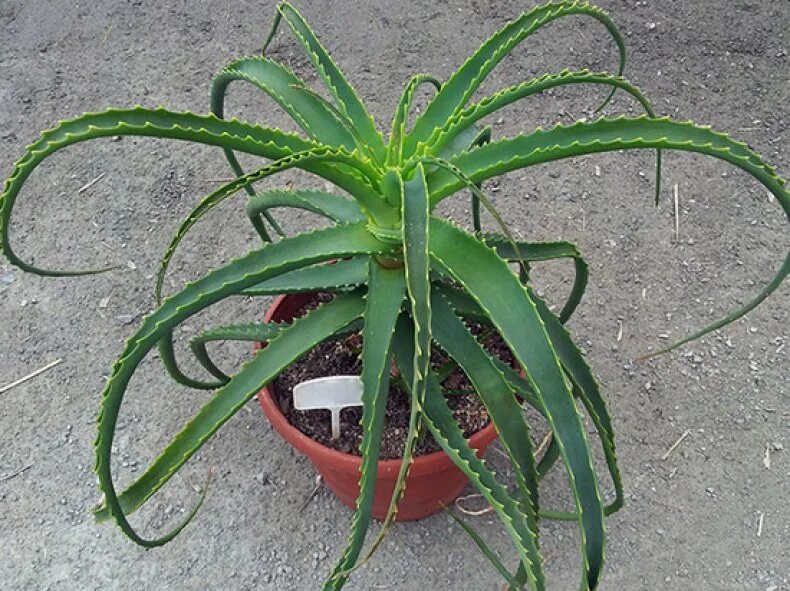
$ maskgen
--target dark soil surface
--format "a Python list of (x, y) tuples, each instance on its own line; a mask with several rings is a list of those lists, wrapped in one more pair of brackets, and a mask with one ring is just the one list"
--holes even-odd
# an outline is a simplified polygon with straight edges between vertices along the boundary
[[(590, 263), (590, 287), (568, 326), (597, 375), (612, 415), (626, 496), (625, 508), (607, 519), (607, 561), (599, 591), (683, 590), (708, 591), (788, 591), (790, 587), (790, 282), (742, 320), (670, 354), (640, 363), (632, 360), (706, 324), (748, 300), (779, 268), (790, 244), (786, 216), (760, 185), (721, 161), (680, 152), (665, 153), (663, 201), (653, 207), (652, 153), (611, 152), (514, 172), (483, 186), (516, 235), (529, 240), (570, 240)], [(132, 544), (113, 525), (96, 526), (89, 512), (98, 500), (92, 447), (99, 398), (112, 364), (154, 303), (153, 275), (170, 238), (195, 204), (231, 174), (219, 149), (127, 136), (77, 145), (56, 154), (32, 174), (13, 217), (11, 242), (26, 259), (54, 269), (121, 264), (122, 271), (82, 278), (36, 278), (0, 261), (0, 388), (59, 358), (63, 363), (0, 395), (0, 589), (13, 591), (131, 589), (309, 591), (320, 588), (346, 542), (351, 513), (324, 489), (299, 511), (315, 484), (315, 470), (277, 435), (251, 400), (132, 521), (147, 538), (161, 537), (185, 517), (212, 467), (214, 477), (201, 512), (174, 542), (149, 552)], [(276, 1), (0, 0), (0, 178), (42, 130), (83, 112), (138, 104), (207, 113), (210, 78), (233, 59), (260, 52)], [(786, 178), (790, 175), (790, 7), (787, 0), (600, 0), (624, 33), (629, 56), (625, 74), (650, 97), (658, 114), (708, 124), (748, 143)], [(385, 134), (403, 86), (414, 72), (429, 72), (444, 81), (495, 30), (537, 2), (458, 0), (454, 2), (293, 0), (365, 101)], [(504, 582), (468, 538), (445, 514), (396, 525), (370, 563), (352, 574), (347, 590), (501, 590)], [(211, 395), (175, 387), (153, 353), (135, 376), (121, 410), (113, 472), (122, 487), (138, 476)], [(617, 52), (600, 25), (580, 16), (553, 23), (529, 39), (493, 71), (477, 98), (541, 73), (582, 68), (613, 70)], [(198, 223), (173, 262), (167, 293), (257, 244), (240, 198), (229, 200)], [(489, 120), (495, 139), (582, 117), (590, 119), (607, 92), (597, 88), (566, 87), (516, 103)], [(576, 524), (542, 521), (540, 530), (550, 590), (577, 589), (580, 564)], [(269, 301), (237, 297), (187, 321), (176, 337), (178, 358), (194, 376), (203, 376), (189, 360), (188, 340), (203, 328), (259, 319)], [(283, 111), (256, 90), (241, 84), (231, 88), (226, 111), (243, 119), (294, 131)], [(282, 29), (271, 46), (275, 54), (321, 93), (321, 82), (291, 34)], [(561, 303), (570, 286), (569, 264), (534, 265), (535, 286), (553, 303)], [(516, 563), (511, 544), (491, 513), (468, 519), (508, 566)], [(548, 510), (572, 507), (564, 472), (553, 471), (541, 484), (541, 502)], [(229, 372), (251, 356), (249, 347), (227, 345), (212, 350), (221, 366)], [(289, 233), (316, 227), (316, 216), (279, 210), (275, 214)], [(263, 187), (325, 188), (313, 177), (288, 173)], [(467, 193), (443, 203), (441, 213), (469, 225)], [(505, 484), (515, 484), (507, 460), (492, 447), (485, 459)], [(639, 106), (620, 92), (604, 114), (638, 114)], [(601, 493), (610, 501), (612, 486), (604, 477)]]
[[(343, 452), (359, 455), (363, 432), (361, 424), (362, 407), (348, 407), (341, 412), (341, 435), (337, 440), (332, 440), (329, 412), (320, 410), (302, 411), (294, 408), (292, 398), (293, 388), (301, 382), (315, 378), (339, 375), (361, 375), (362, 368), (360, 358), (363, 341), (361, 334), (356, 333), (319, 344), (285, 370), (272, 384), (284, 414), (292, 425), (321, 444)], [(455, 368), (442, 382), (443, 387), (453, 392), (448, 394), (448, 403), (465, 436), (469, 437), (487, 425), (489, 421), (485, 407), (475, 393), (469, 380), (459, 368)], [(380, 460), (402, 458), (407, 435), (411, 405), (408, 395), (392, 380), (390, 387), (381, 444)], [(419, 455), (437, 452), (442, 448), (427, 431), (416, 443), (414, 454)], [(512, 356), (498, 335), (492, 335), (484, 342), (488, 351), (501, 353), (500, 358), (510, 363)], [(434, 349), (432, 353), (433, 368), (439, 370), (448, 359), (444, 353)], [(315, 303), (305, 305), (297, 314), (297, 318), (315, 307)], [(331, 294), (319, 294), (317, 300), (323, 303), (331, 299)], [(481, 333), (481, 325), (473, 325), (473, 333)], [(393, 368), (391, 378), (397, 378), (397, 371)]]

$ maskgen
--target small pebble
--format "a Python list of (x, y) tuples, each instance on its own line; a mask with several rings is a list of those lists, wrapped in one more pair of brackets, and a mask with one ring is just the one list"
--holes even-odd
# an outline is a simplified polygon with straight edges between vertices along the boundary
[(116, 317), (117, 321), (122, 325), (128, 325), (133, 323), (138, 316), (135, 314), (123, 314)]

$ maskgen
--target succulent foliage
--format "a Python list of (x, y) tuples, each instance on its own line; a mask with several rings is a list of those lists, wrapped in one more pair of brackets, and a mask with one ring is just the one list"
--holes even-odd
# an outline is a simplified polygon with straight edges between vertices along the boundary
[[(18, 193), (33, 170), (50, 154), (78, 142), (116, 135), (154, 136), (221, 147), (237, 177), (201, 200), (179, 226), (163, 258), (155, 289), (159, 307), (144, 319), (116, 362), (103, 393), (96, 442), (96, 470), (104, 500), (96, 512), (98, 520), (113, 519), (127, 536), (142, 546), (160, 546), (175, 537), (194, 515), (202, 500), (175, 529), (159, 539), (144, 538), (128, 517), (151, 498), (226, 421), (287, 366), (317, 344), (352, 330), (361, 330), (364, 391), (361, 488), (348, 542), (324, 588), (337, 591), (379, 544), (396, 515), (421, 429), (427, 430), (488, 501), (510, 537), (519, 559), (517, 569), (507, 568), (467, 523), (460, 523), (512, 588), (544, 589), (546, 583), (539, 546), (539, 519), (576, 520), (580, 529), (581, 589), (595, 589), (601, 576), (605, 554), (605, 517), (622, 507), (623, 495), (611, 419), (595, 378), (564, 325), (578, 305), (587, 284), (587, 266), (575, 246), (567, 242), (516, 242), (480, 187), (485, 180), (511, 171), (582, 155), (626, 149), (656, 150), (659, 175), (662, 150), (691, 151), (719, 158), (747, 172), (772, 193), (790, 218), (790, 196), (782, 179), (747, 146), (703, 126), (656, 117), (643, 93), (621, 76), (626, 59), (623, 37), (605, 12), (584, 2), (561, 0), (529, 10), (494, 33), (446, 82), (420, 73), (406, 83), (386, 140), (357, 94), (300, 14), (287, 1), (278, 5), (274, 24), (261, 54), (233, 61), (213, 79), (209, 116), (138, 107), (85, 114), (44, 132), (16, 164), (0, 199), (0, 238), (6, 259), (20, 268), (41, 275), (78, 275), (105, 270), (62, 271), (41, 268), (20, 258), (11, 246), (9, 227)], [(126, 490), (117, 490), (111, 470), (115, 428), (128, 383), (142, 361), (156, 346), (171, 377), (183, 385), (216, 392), (151, 464)], [(575, 14), (600, 22), (619, 50), (618, 73), (567, 70), (528, 80), (472, 103), (471, 98), (498, 63), (529, 36), (552, 21)], [(509, 104), (562, 85), (595, 85), (630, 94), (646, 113), (642, 116), (577, 122), (495, 140), (481, 121)], [(193, 225), (219, 203), (243, 191), (248, 194), (246, 211), (263, 244), (163, 299), (163, 279), (176, 248)], [(233, 295), (259, 296), (331, 290), (337, 297), (290, 324), (243, 324), (213, 328), (192, 339), (191, 348), (207, 375), (190, 377), (175, 363), (172, 332), (188, 318)], [(486, 407), (516, 474), (516, 488), (510, 491), (469, 445), (452, 415), (429, 358), (432, 345), (440, 346), (468, 376)], [(382, 532), (362, 555), (370, 518), (393, 358), (408, 388), (412, 410), (401, 469)], [(303, 132), (296, 134), (225, 118), (224, 101), (228, 88), (237, 81), (252, 84), (272, 98)], [(557, 315), (537, 294), (529, 281), (529, 265), (564, 258), (574, 263), (575, 278), (570, 297)], [(326, 100), (289, 69), (265, 55), (269, 43), (283, 23), (297, 39), (332, 98)], [(220, 340), (264, 341), (268, 344), (231, 377), (211, 361), (206, 344)], [(562, 460), (575, 504), (572, 513), (545, 509), (538, 483), (557, 460)], [(289, 169), (300, 169), (332, 183), (340, 192), (281, 189), (255, 190), (255, 183)], [(329, 227), (286, 238), (272, 214), (275, 208), (303, 209), (327, 218)], [(469, 318), (490, 325), (502, 336), (518, 363), (518, 371), (491, 357), (467, 328)], [(605, 506), (580, 408), (586, 411), (595, 427), (615, 491), (614, 501)], [(468, 189), (472, 195), (472, 233), (434, 215), (437, 204)], [(680, 344), (727, 324), (755, 307), (779, 285), (790, 269), (789, 256), (770, 283), (751, 301), (719, 321), (683, 339)], [(553, 437), (544, 455), (537, 461), (524, 404), (545, 416)], [(416, 89), (429, 84), (434, 93), (426, 109), (408, 126)], [(480, 204), (490, 210), (501, 232), (485, 235), (480, 228)], [(259, 169), (245, 173), (235, 155), (237, 151), (266, 159)]]

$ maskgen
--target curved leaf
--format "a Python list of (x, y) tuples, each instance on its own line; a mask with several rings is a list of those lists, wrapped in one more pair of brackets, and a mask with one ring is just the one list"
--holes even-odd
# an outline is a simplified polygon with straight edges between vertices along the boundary
[(255, 56), (236, 60), (227, 66), (213, 78), (211, 93), (211, 112), (221, 118), (223, 117), (225, 96), (229, 85), (234, 81), (247, 81), (269, 95), (313, 140), (329, 147), (342, 147), (350, 151), (357, 147), (353, 137), (342, 121), (337, 120), (335, 116), (322, 101), (306, 89), (304, 82), (284, 66), (263, 56)]
[[(272, 189), (252, 195), (247, 203), (246, 210), (248, 216), (259, 234), (265, 233), (259, 216), (267, 214), (269, 209), (280, 207), (287, 207), (305, 210), (325, 217), (338, 223), (360, 221), (365, 218), (358, 205), (353, 201), (335, 194), (322, 191), (299, 190), (295, 191), (279, 189)], [(268, 241), (265, 235), (262, 235), (264, 242)]]
[[(435, 440), (490, 504), (513, 541), (519, 554), (520, 560), (527, 568), (529, 573), (542, 572), (541, 560), (535, 536), (521, 507), (509, 494), (506, 488), (496, 480), (495, 476), (487, 467), (484, 460), (478, 457), (476, 452), (471, 449), (451, 411), (443, 395), (435, 375), (432, 371), (428, 377), (428, 390), (425, 402), (423, 417)], [(398, 367), (406, 383), (410, 384), (413, 379), (414, 335), (410, 334), (413, 329), (405, 317), (401, 316), (393, 341), (393, 349)], [(545, 587), (542, 576), (531, 580), (531, 588), (542, 591)]]
[[(119, 520), (118, 509), (123, 511), (123, 519), (141, 506), (172, 477), (175, 473), (211, 436), (267, 383), (274, 378), (291, 363), (311, 348), (360, 316), (365, 306), (361, 294), (343, 294), (280, 330), (252, 360), (245, 364), (239, 373), (217, 392), (176, 436), (149, 468), (126, 489), (121, 496), (106, 504), (94, 511), (97, 520), (103, 521), (112, 516)], [(137, 535), (127, 522), (124, 532), (139, 543)], [(145, 545), (152, 546), (159, 545), (172, 536), (168, 535), (161, 541), (148, 541)]]
[[(403, 256), (406, 285), (414, 327), (414, 351), (412, 377), (410, 388), (413, 404), (412, 414), (418, 413), (423, 405), (427, 390), (427, 379), (430, 368), (431, 342), (430, 256), (428, 251), (429, 237), (429, 199), (424, 168), (418, 163), (413, 177), (403, 182), (403, 192), (402, 196), (403, 218), (402, 226)], [(405, 488), (405, 481), (412, 459), (413, 448), (416, 443), (416, 430), (410, 429), (411, 439), (407, 437), (400, 473), (395, 486), (387, 516), (382, 527), (382, 532), (386, 531), (386, 526), (390, 524), (397, 514), (397, 505), (401, 499)]]
[(579, 518), (583, 569), (583, 579), (590, 588), (596, 588), (604, 561), (605, 543), (603, 506), (584, 428), (555, 351), (534, 303), (525, 289), (503, 260), (492, 250), (479, 243), (473, 236), (443, 221), (432, 217), (430, 250), (432, 258), (467, 290), (487, 314), (523, 369), (533, 391), (543, 402), (547, 422), (557, 441), (564, 459)]
[(27, 147), (25, 155), (17, 161), (10, 177), (6, 180), (3, 192), (0, 196), (0, 235), (3, 252), (11, 263), (26, 271), (45, 276), (85, 275), (85, 271), (63, 271), (42, 269), (21, 260), (11, 248), (9, 236), (12, 210), (18, 193), (33, 170), (48, 156), (64, 147), (84, 141), (102, 137), (132, 135), (176, 139), (224, 147), (268, 158), (280, 159), (318, 146), (292, 134), (239, 122), (235, 120), (225, 121), (215, 117), (173, 112), (162, 109), (147, 109), (136, 107), (131, 109), (111, 109), (97, 113), (87, 113), (75, 119), (60, 122), (55, 128), (43, 132), (40, 139)]
[[(207, 381), (193, 378), (183, 372), (179, 365), (175, 354), (173, 334), (171, 330), (160, 341), (158, 345), (159, 356), (169, 376), (178, 383), (188, 388), (204, 390), (213, 390), (222, 386), (228, 380), (226, 375), (222, 381)], [(214, 372), (209, 369), (210, 373)]]
[(560, 86), (580, 84), (593, 84), (610, 86), (624, 90), (638, 101), (648, 115), (654, 116), (653, 109), (641, 90), (622, 77), (583, 69), (578, 71), (565, 70), (559, 73), (544, 75), (501, 90), (460, 111), (453, 116), (442, 126), (435, 129), (425, 143), (425, 150), (432, 152), (440, 149), (458, 133), (484, 118), (517, 101)]
[[(187, 318), (217, 302), (265, 280), (295, 269), (330, 259), (358, 254), (385, 254), (392, 248), (374, 239), (362, 223), (333, 227), (287, 239), (266, 246), (211, 272), (168, 299), (153, 313), (145, 319), (136, 333), (129, 341), (114, 367), (103, 393), (96, 443), (96, 470), (108, 509), (125, 534), (140, 545), (149, 546), (162, 545), (178, 532), (174, 532), (158, 540), (145, 540), (132, 529), (125, 516), (125, 511), (116, 494), (111, 471), (111, 460), (114, 434), (118, 416), (127, 386), (137, 367), (150, 350), (166, 335)], [(181, 451), (169, 456), (164, 474), (169, 474), (180, 465)], [(202, 444), (203, 439), (199, 437), (189, 446)]]
[(450, 78), (429, 104), (425, 111), (416, 121), (412, 131), (407, 138), (405, 152), (407, 156), (413, 154), (419, 142), (424, 142), (435, 129), (444, 125), (447, 120), (463, 108), (494, 67), (519, 44), (530, 35), (545, 25), (561, 17), (576, 14), (588, 16), (602, 23), (610, 34), (617, 45), (620, 53), (618, 75), (622, 74), (625, 64), (625, 43), (617, 27), (603, 10), (583, 2), (552, 2), (532, 9), (506, 25), (491, 36)]
[[(298, 293), (322, 291), (335, 291), (360, 286), (366, 282), (368, 263), (366, 257), (354, 257), (331, 265), (321, 264), (307, 267), (288, 272), (241, 291), (239, 295), (248, 296), (268, 296), (289, 293)], [(250, 340), (264, 342), (270, 338), (267, 331), (275, 330), (277, 325), (256, 323), (252, 325), (236, 325), (210, 330), (192, 339), (190, 345), (196, 358), (210, 374), (220, 381), (208, 382), (189, 377), (179, 368), (173, 348), (173, 339), (170, 333), (159, 342), (160, 357), (168, 372), (175, 381), (185, 386), (198, 389), (216, 389), (228, 381), (229, 377), (216, 366), (210, 358), (204, 344), (216, 340)]]
[(364, 319), (362, 361), (363, 403), (361, 457), (359, 492), (356, 509), (352, 521), (350, 537), (346, 548), (324, 587), (325, 591), (336, 591), (342, 588), (348, 577), (348, 571), (355, 565), (364, 542), (372, 515), (379, 456), (390, 384), (390, 344), (396, 323), (405, 295), (405, 279), (403, 269), (384, 269), (372, 258), (370, 264), (370, 280)]
[[(279, 63), (260, 56), (256, 56), (234, 61), (213, 79), (211, 91), (211, 112), (220, 118), (224, 117), (224, 103), (227, 90), (230, 83), (237, 80), (247, 81), (265, 92), (312, 138), (321, 144), (330, 147), (343, 147), (350, 151), (355, 148), (354, 138), (347, 128), (345, 121), (339, 121), (321, 98), (308, 91), (303, 81)], [(224, 154), (236, 176), (241, 176), (245, 174), (232, 149), (224, 148)], [(282, 235), (279, 225), (267, 212), (263, 214), (278, 234)], [(265, 229), (258, 229), (265, 241), (269, 241), (269, 236)], [(249, 186), (244, 188), (250, 196), (254, 195), (254, 190)]]
[(414, 352), (410, 386), (411, 404), (409, 425), (400, 468), (382, 527), (365, 560), (369, 558), (381, 542), (397, 515), (398, 505), (405, 491), (406, 481), (413, 459), (413, 453), (418, 439), (419, 421), (427, 390), (427, 380), (430, 368), (431, 342), (430, 260), (428, 251), (429, 235), (429, 200), (424, 169), (419, 163), (412, 178), (402, 182), (402, 199), (403, 209), (402, 238), (406, 288), (414, 324)]
[[(621, 508), (623, 501), (622, 483), (615, 454), (614, 435), (610, 417), (596, 380), (570, 336), (559, 320), (548, 308), (544, 301), (537, 297), (531, 289), (527, 288), (534, 302), (564, 370), (574, 385), (573, 395), (582, 400), (592, 419), (600, 438), (609, 471), (615, 487), (616, 497), (615, 501), (604, 508), (605, 515), (610, 515)], [(545, 416), (545, 408), (542, 402), (536, 399), (534, 392), (528, 381), (520, 376), (513, 368), (509, 367), (497, 359), (488, 357), (490, 361), (509, 384), (528, 404)], [(455, 312), (462, 317), (472, 317), (479, 318), (483, 311), (470, 295), (450, 286), (442, 285), (437, 288)], [(579, 515), (573, 513), (540, 510), (540, 517), (554, 519), (577, 520)], [(541, 479), (556, 458), (555, 452), (560, 452), (553, 440), (554, 451), (543, 455), (539, 472)]]
[[(491, 201), (485, 196), (480, 187), (480, 183), (475, 183), (458, 168), (449, 162), (440, 158), (432, 157), (423, 157), (419, 161), (433, 164), (439, 168), (444, 170), (457, 177), (461, 182), (465, 184), (475, 198), (478, 205), (482, 202), (490, 214), (494, 219), (504, 234), (516, 255), (515, 260), (519, 265), (523, 276), (528, 275), (528, 270), (526, 262), (519, 252), (519, 247), (508, 226)], [(479, 223), (479, 211), (478, 213), (478, 225)]]
[[(790, 220), (790, 195), (783, 180), (748, 147), (708, 128), (688, 123), (672, 121), (666, 118), (654, 119), (641, 117), (634, 118), (600, 119), (594, 122), (581, 122), (568, 126), (559, 125), (549, 130), (540, 130), (528, 135), (498, 141), (452, 158), (451, 162), (471, 180), (478, 182), (495, 175), (541, 163), (587, 154), (624, 149), (675, 149), (706, 154), (728, 162), (747, 172), (765, 186), (776, 198)], [(751, 301), (722, 319), (653, 354), (664, 353), (726, 325), (749, 312), (773, 292), (790, 272), (790, 252), (776, 275)], [(434, 204), (467, 184), (453, 175), (438, 170), (431, 178), (432, 184), (430, 190)]]
[[(614, 89), (622, 89), (636, 99), (650, 117), (656, 117), (651, 105), (641, 90), (624, 78), (603, 73), (598, 73), (587, 70), (573, 71), (566, 70), (558, 74), (548, 74), (502, 90), (493, 95), (489, 96), (461, 111), (449, 119), (445, 125), (435, 130), (427, 141), (422, 151), (426, 153), (441, 153), (447, 145), (452, 143), (459, 133), (463, 133), (481, 119), (516, 101), (559, 86), (581, 84), (593, 84), (610, 86)], [(661, 167), (662, 157), (660, 148), (656, 153), (656, 180), (655, 197), (658, 204), (661, 187)], [(482, 145), (488, 141), (475, 144)]]
[(580, 302), (586, 288), (589, 274), (587, 264), (574, 244), (565, 241), (545, 242), (525, 242), (521, 241), (517, 243), (519, 252), (517, 253), (505, 236), (490, 235), (482, 237), (486, 244), (494, 248), (498, 255), (502, 258), (509, 261), (517, 261), (520, 254), (524, 261), (533, 262), (553, 260), (564, 258), (569, 258), (573, 259), (575, 269), (574, 282), (568, 297), (559, 315), (559, 320), (563, 324), (570, 318)]
[(329, 90), (336, 99), (339, 110), (346, 115), (358, 134), (366, 143), (371, 153), (379, 163), (383, 163), (385, 158), (385, 145), (382, 137), (376, 128), (373, 119), (368, 113), (358, 95), (329, 55), (304, 19), (292, 5), (287, 2), (279, 2), (277, 9), (303, 47), (306, 53)]
[(219, 380), (219, 387), (229, 382), (232, 378), (221, 371), (209, 356), (206, 346), (209, 342), (224, 341), (232, 340), (250, 342), (267, 343), (278, 336), (289, 325), (272, 322), (267, 323), (256, 323), (240, 324), (217, 327), (203, 332), (190, 340), (190, 347), (195, 357), (205, 369)]
[(395, 114), (391, 126), (391, 131), (389, 143), (387, 147), (387, 165), (401, 165), (403, 158), (403, 144), (409, 111), (416, 91), (422, 84), (431, 84), (435, 87), (437, 91), (441, 89), (441, 82), (433, 76), (426, 74), (417, 74), (412, 77), (406, 85), (396, 108)]
[[(606, 404), (600, 392), (598, 383), (567, 330), (541, 299), (536, 297), (532, 290), (528, 288), (548, 335), (566, 373), (573, 383), (575, 389), (574, 394), (581, 399), (595, 426), (600, 438), (605, 458), (615, 489), (616, 499), (603, 510), (607, 516), (622, 508), (624, 498), (622, 482), (615, 451), (614, 431)], [(542, 517), (578, 519), (578, 515), (558, 512), (551, 513), (541, 512)]]
[[(433, 310), (433, 330), (437, 343), (466, 373), (487, 410), (513, 466), (521, 497), (520, 503), (537, 546), (537, 514), (539, 505), (538, 478), (535, 466), (529, 427), (511, 388), (502, 373), (485, 350), (439, 293), (435, 289), (432, 296)], [(545, 585), (543, 573), (539, 562), (532, 562), (533, 578)]]
[(251, 296), (267, 296), (279, 294), (321, 291), (335, 291), (347, 288), (359, 286), (367, 282), (368, 272), (368, 258), (363, 256), (338, 261), (330, 265), (325, 264), (299, 269), (268, 280), (242, 291), (240, 295)]
[(479, 534), (467, 523), (448, 507), (444, 507), (445, 511), (450, 515), (454, 522), (458, 524), (473, 541), (478, 548), (505, 580), (513, 587), (520, 585)]
[[(161, 301), (164, 278), (173, 256), (180, 242), (197, 221), (213, 208), (245, 187), (265, 178), (296, 167), (312, 171), (318, 174), (316, 165), (332, 162), (340, 162), (353, 166), (363, 166), (363, 163), (355, 159), (354, 155), (348, 153), (341, 149), (334, 150), (327, 148), (316, 148), (275, 161), (269, 165), (240, 177), (216, 190), (198, 203), (181, 224), (171, 240), (161, 261), (156, 280), (155, 293), (158, 302)], [(374, 207), (378, 212), (384, 208), (384, 203), (382, 197), (376, 195), (372, 201), (365, 201), (363, 207)]]
[[(476, 184), (477, 191), (471, 191), (472, 222), (474, 231), (477, 233), (481, 233), (480, 206), (480, 200), (477, 193), (482, 191), (482, 187), (481, 183)], [(490, 126), (483, 129), (481, 133), (474, 140), (471, 147), (478, 147), (490, 142), (492, 135), (492, 129)]]

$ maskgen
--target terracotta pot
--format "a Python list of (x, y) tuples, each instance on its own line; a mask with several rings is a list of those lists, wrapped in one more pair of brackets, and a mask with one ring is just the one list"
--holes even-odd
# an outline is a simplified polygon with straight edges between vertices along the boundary
[[(322, 445), (293, 427), (284, 416), (272, 391), (267, 386), (258, 393), (260, 405), (277, 432), (294, 447), (309, 458), (327, 485), (344, 505), (355, 508), (359, 487), (361, 460), (359, 456), (340, 452)], [(407, 480), (404, 497), (399, 505), (397, 521), (409, 521), (424, 518), (440, 510), (443, 505), (448, 505), (454, 501), (467, 485), (468, 479), (452, 462), (444, 451), (415, 457)], [(375, 518), (381, 520), (385, 517), (400, 466), (401, 460), (384, 460), (378, 462), (377, 476), (373, 512)], [(310, 294), (279, 296), (266, 313), (265, 321), (291, 321), (298, 310), (312, 298)], [(494, 426), (490, 424), (470, 437), (470, 444), (480, 456), (497, 436)]]

